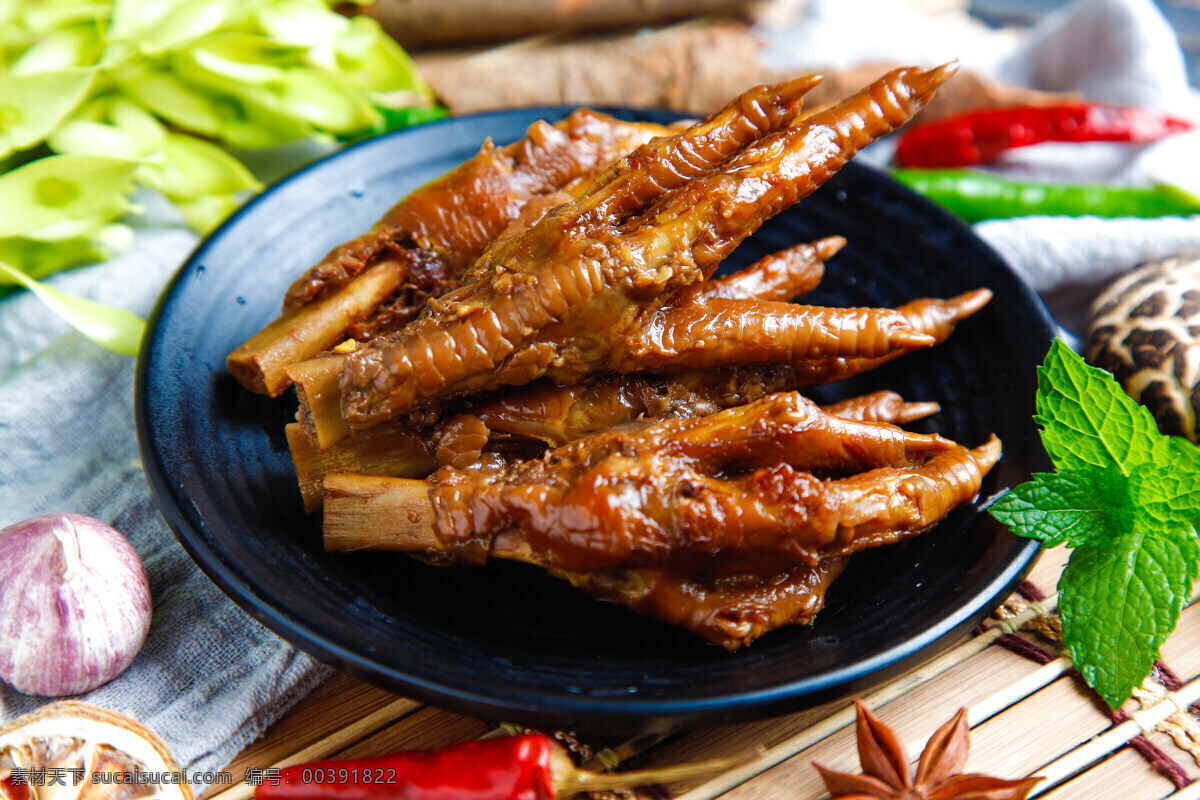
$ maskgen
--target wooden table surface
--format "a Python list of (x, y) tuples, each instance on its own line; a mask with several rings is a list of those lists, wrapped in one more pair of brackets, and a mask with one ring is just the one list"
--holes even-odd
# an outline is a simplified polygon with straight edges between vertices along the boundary
[[(1185, 610), (1179, 627), (1163, 649), (1163, 662), (1185, 686), (1165, 701), (1165, 688), (1148, 681), (1145, 702), (1150, 712), (1132, 700), (1125, 708), (1134, 718), (1117, 727), (1101, 701), (1081, 682), (1057, 644), (1036, 632), (1054, 624), (1052, 597), (1038, 607), (1017, 598), (989, 622), (986, 630), (963, 640), (940, 655), (862, 698), (902, 738), (915, 759), (930, 734), (963, 706), (970, 708), (971, 748), (968, 770), (1012, 779), (1034, 774), (1047, 776), (1034, 795), (1056, 800), (1104, 798), (1135, 800), (1200, 798), (1200, 782), (1178, 789), (1200, 775), (1200, 721), (1185, 708), (1197, 699), (1200, 673), (1200, 602)], [(859, 772), (850, 698), (771, 720), (681, 733), (657, 741), (621, 740), (583, 743), (594, 748), (607, 748), (632, 766), (662, 765), (725, 756), (747, 756), (742, 764), (707, 780), (637, 792), (638, 797), (814, 800), (827, 795), (811, 761), (836, 769)], [(373, 755), (403, 748), (434, 748), (455, 742), (506, 733), (495, 725), (410, 700), (338, 673), (300, 703), (228, 767), (237, 782), (248, 768), (266, 768), (322, 758)], [(1051, 596), (1067, 554), (1060, 549), (1043, 554), (1029, 581)], [(1050, 663), (1042, 664), (1012, 650), (1012, 630), (1047, 654)], [(250, 787), (239, 784), (215, 796), (227, 800), (250, 796)]]

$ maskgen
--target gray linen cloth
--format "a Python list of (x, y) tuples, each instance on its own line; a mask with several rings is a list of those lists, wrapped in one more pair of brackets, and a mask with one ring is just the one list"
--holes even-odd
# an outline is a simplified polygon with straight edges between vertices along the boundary
[[(149, 574), (154, 610), (147, 643), (127, 672), (82, 699), (129, 714), (159, 734), (188, 773), (220, 769), (263, 732), (270, 723), (329, 674), (330, 670), (282, 641), (240, 610), (204, 575), (176, 541), (150, 497), (138, 454), (133, 409), (134, 360), (104, 351), (52, 316), (28, 292), (0, 300), (0, 457), (0, 527), (40, 513), (82, 512), (107, 522), (126, 535), (142, 557)], [(136, 246), (103, 264), (59, 275), (50, 282), (58, 288), (147, 316), (161, 289), (196, 244), (196, 236), (164, 215), (154, 215), (137, 226)], [(0, 685), (0, 720), (5, 721), (45, 703)]]
[[(70, 511), (96, 516), (123, 531), (142, 555), (151, 578), (155, 615), (147, 645), (128, 672), (85, 698), (139, 718), (166, 739), (180, 763), (192, 771), (220, 768), (329, 671), (287, 645), (236, 608), (195, 566), (173, 538), (150, 499), (137, 454), (132, 407), (133, 360), (104, 352), (52, 316), (29, 293), (18, 293), (0, 304), (0, 527), (41, 512)], [(1082, 89), (1093, 99), (1154, 105), (1194, 118), (1198, 102), (1188, 88), (1177, 41), (1151, 0), (1080, 0), (1026, 35), (985, 30), (967, 23), (929, 22), (894, 0), (811, 0), (793, 25), (764, 32), (777, 65), (820, 68), (892, 60), (929, 65), (958, 57), (974, 68), (1044, 89)], [(975, 228), (1044, 294), (1069, 329), (1078, 328), (1077, 314), (1104, 281), (1144, 261), (1175, 254), (1200, 254), (1200, 218), (1139, 221), (1034, 218), (981, 223)], [(146, 315), (166, 281), (194, 246), (197, 239), (163, 213), (152, 213), (139, 224), (134, 248), (105, 263), (54, 277), (50, 283), (61, 289)], [(1194, 136), (1152, 147), (1108, 145), (1063, 151), (1047, 146), (1016, 154), (1000, 167), (1008, 173), (1076, 179), (1136, 180), (1155, 175), (1198, 186), (1177, 154), (1196, 153)], [(0, 686), (0, 721), (9, 719), (43, 703)], [(279, 153), (274, 169), (298, 163), (312, 152)], [(886, 161), (886, 147), (869, 157)]]

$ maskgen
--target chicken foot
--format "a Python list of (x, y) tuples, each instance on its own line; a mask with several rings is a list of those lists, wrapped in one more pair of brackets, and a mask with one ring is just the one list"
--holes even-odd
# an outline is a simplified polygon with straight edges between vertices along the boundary
[(846, 557), (824, 559), (815, 566), (801, 566), (767, 576), (739, 575), (708, 579), (696, 578), (675, 571), (659, 569), (617, 570), (594, 573), (572, 573), (550, 570), (551, 574), (571, 582), (573, 586), (594, 597), (621, 605), (671, 625), (696, 633), (711, 642), (731, 651), (750, 644), (765, 633), (785, 626), (809, 624), (824, 605), (825, 594), (831, 584), (844, 570), (849, 561)]
[[(490, 442), (503, 454), (511, 454), (514, 442), (555, 447), (617, 425), (671, 416), (699, 416), (751, 401), (788, 387), (769, 383), (749, 386), (740, 394), (731, 378), (710, 372), (696, 376), (704, 380), (693, 386), (660, 377), (608, 376), (597, 383), (563, 386), (548, 383), (530, 385), (512, 396), (452, 417), (432, 429), (417, 425), (388, 423), (358, 434), (324, 451), (315, 446), (299, 423), (286, 425), (286, 434), (306, 512), (318, 511), (324, 501), (323, 480), (327, 473), (344, 472), (405, 478), (423, 478), (441, 466), (467, 467), (477, 462)], [(884, 390), (821, 407), (826, 413), (851, 420), (903, 424), (937, 413), (938, 403), (905, 401), (898, 393)], [(508, 435), (511, 441), (494, 441)], [(525, 444), (518, 451), (531, 449)]]
[(727, 472), (742, 463), (747, 449), (760, 453), (759, 464), (770, 464), (781, 452), (764, 452), (759, 443), (729, 445), (729, 437), (736, 428), (752, 440), (775, 432), (768, 406), (805, 407), (795, 396), (781, 395), (716, 416), (741, 416), (739, 426), (715, 425), (711, 437), (696, 438), (702, 424), (658, 423), (634, 434), (608, 433), (560, 449), (537, 462), (487, 475), (485, 470), (441, 470), (431, 482), (335, 473), (326, 476), (325, 546), (330, 552), (362, 549), (404, 551), (445, 563), (504, 558), (532, 563), (592, 594), (695, 632), (731, 650), (780, 625), (807, 623), (822, 605), (824, 592), (850, 553), (921, 533), (978, 493), (983, 477), (1001, 454), (996, 438), (973, 450), (942, 441), (941, 446), (916, 445), (900, 465), (881, 465), (845, 477), (823, 477), (782, 462), (740, 473)]
[(481, 563), (490, 557), (521, 560), (568, 572), (668, 567), (695, 575), (769, 574), (897, 541), (923, 532), (978, 493), (983, 478), (1000, 456), (1000, 442), (994, 438), (974, 450), (951, 443), (920, 464), (875, 467), (846, 477), (822, 477), (782, 462), (732, 478), (713, 477), (692, 464), (611, 454), (567, 479), (548, 484), (520, 475), (494, 473), (486, 476), (443, 468), (428, 481), (335, 473), (326, 476), (324, 546), (331, 552), (370, 549), (426, 553), (463, 563)]
[[(813, 82), (798, 81), (759, 91), (753, 103), (737, 100), (720, 113), (675, 137), (655, 140), (615, 164), (578, 199), (555, 209), (521, 235), (481, 256), (468, 277), (471, 282), (426, 306), (428, 310), (395, 336), (373, 341), (349, 355), (339, 377), (341, 413), (353, 427), (364, 428), (405, 412), (430, 399), (529, 381), (541, 375), (574, 381), (592, 369), (604, 369), (611, 346), (646, 312), (667, 302), (677, 291), (706, 278), (719, 262), (766, 219), (817, 188), (861, 147), (910, 118), (957, 66), (949, 65), (931, 71), (897, 70), (841, 104), (792, 124), (796, 98)], [(929, 343), (899, 323), (890, 331), (891, 347), (906, 348)]]
[[(609, 430), (550, 451), (543, 458), (500, 467), (459, 470), (444, 467), (432, 476), (432, 500), (437, 513), (437, 538), (450, 550), (470, 550), (480, 541), (515, 526), (553, 566), (580, 571), (631, 565), (628, 560), (659, 559), (677, 550), (671, 529), (655, 522), (656, 515), (672, 515), (678, 492), (704, 475), (718, 481), (766, 465), (784, 464), (827, 474), (850, 474), (881, 467), (905, 467), (921, 464), (928, 456), (957, 447), (937, 434), (912, 433), (887, 424), (850, 421), (828, 415), (797, 393), (781, 393), (702, 418), (664, 420), (636, 430)], [(709, 545), (696, 541), (683, 549), (720, 547), (721, 533), (713, 530)]]
[(540, 201), (551, 195), (559, 204), (569, 197), (559, 194), (565, 185), (587, 185), (607, 164), (655, 136), (670, 134), (670, 128), (647, 123), (633, 123), (581, 109), (554, 125), (538, 121), (515, 143), (498, 148), (487, 142), (478, 154), (445, 175), (415, 190), (390, 209), (370, 231), (336, 247), (292, 284), (285, 297), (283, 313), (231, 354), (226, 361), (231, 373), (249, 390), (277, 397), (291, 384), (284, 367), (311, 358), (347, 338), (361, 339), (398, 329), (415, 317), (428, 300), (458, 286), (463, 273), (498, 233), (526, 207), (540, 208), (539, 216), (551, 207)]
[[(847, 378), (891, 360), (842, 358), (687, 371), (671, 375), (648, 375), (604, 376), (561, 387), (547, 381), (527, 391), (515, 390), (479, 405), (488, 410), (488, 427), (541, 440), (553, 446), (602, 428), (646, 417), (685, 414), (688, 403), (698, 407), (697, 413), (705, 413), (758, 398), (770, 393)], [(324, 449), (349, 436), (349, 428), (339, 415), (336, 379), (343, 355), (295, 365), (304, 425), (316, 447)], [(930, 335), (936, 344), (946, 340), (959, 322), (980, 310), (993, 296), (988, 289), (979, 289), (948, 299), (923, 298), (897, 307), (915, 331)], [(459, 456), (447, 456), (439, 462), (463, 466), (471, 461), (469, 446), (454, 446)], [(309, 412), (313, 404), (323, 404), (323, 413)], [(565, 439), (560, 430), (574, 431)], [(400, 420), (384, 427), (407, 424)], [(476, 408), (464, 413), (480, 414)]]
[[(751, 575), (695, 577), (667, 568), (617, 569), (592, 572), (571, 572), (546, 566), (533, 556), (526, 541), (515, 535), (501, 535), (493, 539), (489, 556), (533, 563), (588, 594), (696, 633), (727, 650), (734, 650), (781, 626), (808, 624), (824, 604), (824, 593), (848, 563), (849, 557), (825, 558), (814, 566), (798, 565), (765, 576)], [(330, 500), (325, 537), (326, 548), (332, 552), (356, 551), (407, 552), (432, 563), (446, 563), (446, 555), (433, 535), (427, 483), (332, 472), (325, 481)]]

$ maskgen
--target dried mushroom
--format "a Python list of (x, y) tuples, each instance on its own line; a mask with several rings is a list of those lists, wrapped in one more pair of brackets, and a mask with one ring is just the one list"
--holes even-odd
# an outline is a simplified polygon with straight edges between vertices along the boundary
[(1085, 358), (1094, 365), (1112, 372), (1129, 395), (1149, 408), (1164, 434), (1184, 436), (1195, 442), (1197, 411), (1200, 407), (1200, 289), (1200, 260), (1172, 258), (1141, 266), (1114, 282), (1099, 295), (1090, 309), (1086, 337)]

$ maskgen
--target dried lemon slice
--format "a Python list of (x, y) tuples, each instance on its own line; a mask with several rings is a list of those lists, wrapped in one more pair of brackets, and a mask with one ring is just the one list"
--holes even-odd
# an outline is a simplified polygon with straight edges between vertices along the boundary
[(80, 701), (62, 701), (19, 718), (0, 728), (0, 800), (194, 800), (186, 775), (173, 760), (164, 744), (149, 730), (128, 717)]

